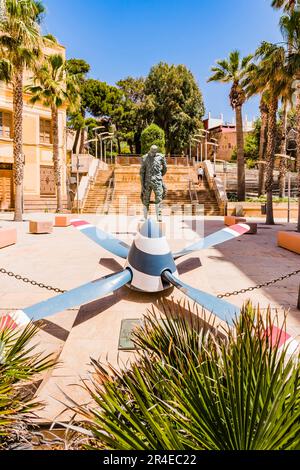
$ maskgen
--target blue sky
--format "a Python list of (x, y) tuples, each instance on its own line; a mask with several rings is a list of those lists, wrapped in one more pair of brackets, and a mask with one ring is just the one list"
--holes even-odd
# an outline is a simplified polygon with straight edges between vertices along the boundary
[[(278, 28), (279, 13), (270, 8), (271, 0), (43, 0), (48, 11), (44, 23), (44, 32), (54, 34), (67, 49), (67, 56), (85, 59), (91, 66), (90, 76), (112, 84), (128, 75), (137, 76), (147, 75), (151, 66), (161, 61), (178, 64), (183, 63), (192, 71), (204, 95), (206, 110), (216, 116), (223, 112), (226, 120), (232, 120), (233, 114), (228, 101), (228, 85), (206, 83), (210, 70), (216, 59), (226, 57), (231, 50), (237, 48), (245, 55), (253, 51), (262, 40), (277, 42), (282, 39)], [(258, 114), (258, 99), (252, 99), (245, 107), (245, 113), (251, 118)]]

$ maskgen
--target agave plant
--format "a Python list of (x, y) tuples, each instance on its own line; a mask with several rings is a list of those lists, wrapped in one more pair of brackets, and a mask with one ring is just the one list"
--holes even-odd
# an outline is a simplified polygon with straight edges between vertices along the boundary
[(93, 385), (84, 384), (92, 399), (92, 404), (83, 406), (73, 404), (72, 408), (86, 419), (81, 432), (88, 437), (88, 449), (149, 450), (256, 450), (298, 449), (300, 445), (300, 367), (299, 357), (289, 357), (285, 349), (280, 348), (280, 338), (272, 344), (269, 333), (278, 323), (278, 319), (272, 320), (270, 310), (264, 315), (249, 304), (244, 307), (234, 329), (216, 327), (209, 327), (199, 314), (195, 316), (179, 305), (165, 305), (159, 307), (164, 319), (155, 309), (146, 317), (144, 326), (134, 333), (137, 350), (135, 362), (124, 370), (117, 370), (93, 360), (95, 371)]
[(43, 405), (35, 399), (35, 392), (41, 378), (41, 373), (54, 365), (53, 357), (49, 356), (43, 356), (39, 353), (34, 352), (35, 347), (32, 342), (38, 330), (37, 326), (30, 324), (21, 331), (12, 330), (11, 328), (0, 329), (0, 449), (11, 447), (17, 443), (26, 442), (30, 435), (29, 428), (34, 425), (35, 419), (35, 412)]

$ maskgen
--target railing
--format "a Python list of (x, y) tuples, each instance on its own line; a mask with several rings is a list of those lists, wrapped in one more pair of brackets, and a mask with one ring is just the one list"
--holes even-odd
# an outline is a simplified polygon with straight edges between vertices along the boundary
[(220, 211), (225, 215), (227, 211), (227, 207), (228, 201), (227, 196), (224, 185), (221, 179), (214, 174), (214, 170), (213, 165), (209, 160), (202, 162), (202, 166), (204, 170), (205, 174), (210, 190), (214, 192)]
[[(120, 155), (116, 157), (116, 165), (140, 165), (141, 163), (141, 155), (130, 155), (126, 156), (124, 155)], [(166, 157), (167, 163), (169, 165), (190, 166), (191, 164), (187, 157), (177, 156), (173, 156), (169, 157)]]
[(190, 178), (188, 182), (189, 186), (189, 191), (190, 199), (192, 204), (199, 204), (198, 194), (196, 189), (195, 182), (191, 179)]
[(113, 176), (109, 181), (106, 197), (103, 208), (103, 212), (104, 214), (108, 214), (110, 209), (111, 204), (114, 198), (115, 190), (115, 180)]
[(82, 177), (77, 191), (74, 200), (73, 204), (74, 208), (76, 208), (79, 213), (81, 213), (91, 186), (94, 182), (95, 177), (98, 170), (103, 168), (103, 170), (107, 169), (107, 165), (103, 162), (97, 159), (93, 159), (89, 166), (89, 170), (87, 175)]

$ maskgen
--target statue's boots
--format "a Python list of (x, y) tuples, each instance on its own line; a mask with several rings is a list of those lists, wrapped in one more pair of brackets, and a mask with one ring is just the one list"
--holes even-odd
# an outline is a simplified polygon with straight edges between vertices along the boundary
[(148, 207), (144, 206), (143, 205), (143, 209), (144, 219), (147, 220), (148, 218)]
[(156, 212), (157, 221), (160, 222), (162, 221), (162, 213), (161, 206), (160, 204), (156, 204), (155, 206)]

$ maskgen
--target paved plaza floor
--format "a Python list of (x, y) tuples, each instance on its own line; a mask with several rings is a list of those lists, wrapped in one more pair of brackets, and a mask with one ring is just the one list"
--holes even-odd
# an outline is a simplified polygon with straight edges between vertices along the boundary
[[(141, 318), (158, 299), (164, 297), (167, 301), (185, 298), (182, 293), (174, 289), (167, 290), (163, 295), (137, 293), (125, 287), (91, 304), (63, 312), (48, 319), (38, 336), (39, 350), (55, 353), (59, 361), (57, 368), (51, 371), (39, 390), (39, 398), (47, 404), (41, 414), (41, 421), (66, 420), (71, 415), (62, 413), (65, 407), (60, 402), (65, 400), (63, 392), (81, 402), (87, 399), (85, 393), (78, 385), (81, 379), (89, 378), (91, 370), (90, 357), (114, 364), (126, 362), (132, 353), (118, 351), (121, 320)], [(24, 223), (12, 223), (12, 215), (1, 213), (0, 226), (17, 226), (18, 243), (13, 246), (0, 250), (0, 267), (43, 283), (67, 290), (121, 269), (125, 261), (115, 257), (88, 239), (73, 227), (57, 228), (50, 235), (32, 235), (28, 233), (28, 220), (54, 220), (54, 214), (26, 214)], [(219, 246), (189, 255), (177, 261), (180, 277), (186, 283), (215, 295), (250, 287), (298, 269), (300, 265), (300, 256), (276, 246), (276, 233), (280, 230), (295, 230), (295, 224), (287, 225), (279, 222), (276, 226), (265, 226), (262, 220), (257, 220), (259, 224), (258, 234), (244, 236)], [(295, 336), (300, 336), (300, 311), (296, 309), (300, 279), (299, 275), (269, 287), (228, 298), (230, 302), (240, 306), (248, 299), (266, 309), (269, 305), (283, 317), (284, 309), (288, 311), (287, 322), (288, 332)], [(172, 251), (190, 244), (204, 231), (206, 235), (223, 228), (223, 217), (207, 217), (201, 220), (190, 217), (173, 219), (166, 217), (164, 222)], [(21, 309), (51, 297), (55, 294), (7, 276), (0, 274), (0, 313)], [(112, 216), (85, 215), (80, 217), (113, 233), (127, 243), (131, 243), (138, 226), (139, 218), (122, 217), (121, 223)]]

